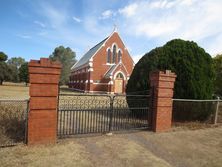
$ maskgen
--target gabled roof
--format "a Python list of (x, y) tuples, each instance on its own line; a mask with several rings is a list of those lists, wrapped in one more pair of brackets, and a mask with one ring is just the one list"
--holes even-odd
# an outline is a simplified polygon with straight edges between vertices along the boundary
[(108, 78), (113, 75), (113, 73), (119, 65), (122, 65), (124, 67), (127, 74), (128, 76), (128, 72), (126, 68), (122, 62), (120, 60), (120, 62), (111, 66), (105, 74), (104, 77), (107, 78)]
[(97, 44), (93, 47), (87, 52), (86, 52), (82, 58), (74, 64), (74, 66), (70, 69), (73, 69), (81, 66), (87, 63), (90, 59), (100, 48), (105, 42), (108, 38), (108, 37), (106, 38)]
[[(90, 60), (100, 49), (107, 40), (109, 40), (109, 39), (114, 33), (118, 33), (117, 30), (116, 26), (115, 28), (114, 26), (114, 31), (110, 34), (112, 35), (110, 35), (100, 42), (93, 47), (86, 53), (83, 56), (83, 57), (72, 66), (71, 69), (72, 70), (82, 66), (83, 65), (87, 64)], [(130, 57), (132, 61), (133, 63), (133, 61), (132, 57)]]
[(112, 73), (116, 67), (118, 65), (116, 64), (114, 65), (112, 65), (105, 74), (104, 76), (105, 78), (109, 78), (112, 74)]

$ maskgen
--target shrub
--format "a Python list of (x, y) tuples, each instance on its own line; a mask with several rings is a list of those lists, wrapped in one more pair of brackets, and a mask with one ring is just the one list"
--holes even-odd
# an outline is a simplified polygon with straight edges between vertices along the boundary
[(214, 74), (212, 60), (211, 56), (207, 53), (194, 42), (181, 40), (182, 39), (175, 39), (166, 43), (163, 47), (159, 47), (152, 50), (148, 53), (143, 56), (136, 65), (128, 82), (126, 89), (126, 93), (129, 94), (132, 92), (144, 91), (145, 94), (146, 92), (145, 90), (149, 89), (149, 72), (156, 70), (171, 70), (177, 74), (175, 85), (174, 98), (195, 99), (211, 99), (213, 91), (213, 84)]
[(221, 96), (222, 98), (222, 76), (221, 78), (222, 74), (222, 53), (221, 55), (217, 55), (217, 56), (213, 58), (215, 73), (216, 75), (214, 84), (215, 92), (214, 92), (215, 94)]
[(177, 122), (178, 121), (196, 121), (211, 122), (216, 109), (217, 102), (207, 101), (198, 102), (192, 101), (174, 101), (173, 104), (173, 120)]
[[(144, 55), (135, 66), (127, 85), (126, 90), (126, 94), (131, 94), (134, 92), (140, 92), (137, 94), (148, 94), (146, 90), (150, 88), (149, 77), (149, 72), (156, 70), (170, 70), (176, 73), (177, 77), (175, 83), (174, 94), (174, 98), (183, 99), (211, 99), (213, 92), (213, 87), (214, 75), (213, 62), (211, 57), (204, 49), (200, 47), (194, 42), (190, 41), (186, 41), (179, 39), (175, 39), (168, 42), (163, 46), (154, 49)], [(201, 112), (195, 112), (195, 118), (203, 119), (208, 116), (211, 112), (211, 110), (205, 110)], [(129, 106), (130, 104), (131, 98), (127, 98)]]

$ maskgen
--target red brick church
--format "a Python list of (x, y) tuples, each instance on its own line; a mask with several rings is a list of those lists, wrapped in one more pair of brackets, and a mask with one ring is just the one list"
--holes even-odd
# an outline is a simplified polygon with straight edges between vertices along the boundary
[(69, 87), (79, 91), (85, 92), (106, 93), (125, 93), (125, 88), (128, 80), (132, 72), (134, 65), (133, 59), (130, 56), (128, 51), (120, 37), (118, 33), (115, 28), (112, 34), (97, 44), (93, 47), (86, 53), (83, 56), (80, 60), (75, 63), (71, 69), (71, 74), (70, 78)]

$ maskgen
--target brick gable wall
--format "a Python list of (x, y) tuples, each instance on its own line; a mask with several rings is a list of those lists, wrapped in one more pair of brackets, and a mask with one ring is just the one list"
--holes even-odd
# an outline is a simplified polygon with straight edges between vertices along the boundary
[[(126, 69), (118, 67), (115, 71), (121, 70), (124, 74), (126, 78), (130, 76), (132, 72), (134, 63), (132, 59), (122, 41), (118, 33), (114, 32), (108, 39), (104, 44), (92, 58), (92, 65), (93, 71), (89, 71), (90, 66), (88, 65), (83, 66), (83, 68), (79, 70), (78, 68), (78, 72), (83, 70), (87, 72), (82, 72), (75, 74), (74, 70), (71, 75), (71, 80), (70, 87), (79, 90), (87, 91), (94, 92), (92, 91), (98, 92), (102, 91), (103, 92), (110, 92), (110, 90), (114, 90), (108, 85), (113, 83), (114, 79), (113, 78), (111, 83), (110, 81), (112, 80), (108, 78), (104, 78), (105, 73), (110, 69), (111, 65), (107, 65), (107, 48), (111, 48), (111, 55), (112, 53), (112, 47), (114, 43), (117, 45), (117, 52), (119, 48), (120, 48), (122, 52), (122, 62), (124, 65)], [(124, 81), (124, 88), (127, 81)], [(116, 60), (118, 60), (117, 57)]]

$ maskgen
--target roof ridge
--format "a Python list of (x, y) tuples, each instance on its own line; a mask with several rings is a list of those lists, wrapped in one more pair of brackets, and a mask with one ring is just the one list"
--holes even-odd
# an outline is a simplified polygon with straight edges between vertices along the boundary
[(89, 50), (93, 49), (94, 48), (105, 41), (108, 37), (106, 37), (106, 38), (95, 45), (91, 48)]
[[(90, 58), (93, 57), (94, 54), (100, 49), (102, 45), (109, 37), (109, 36), (107, 37), (88, 50), (79, 60), (80, 61), (78, 61), (70, 68), (72, 69), (77, 68), (87, 63)], [(96, 48), (97, 47), (99, 48)]]

